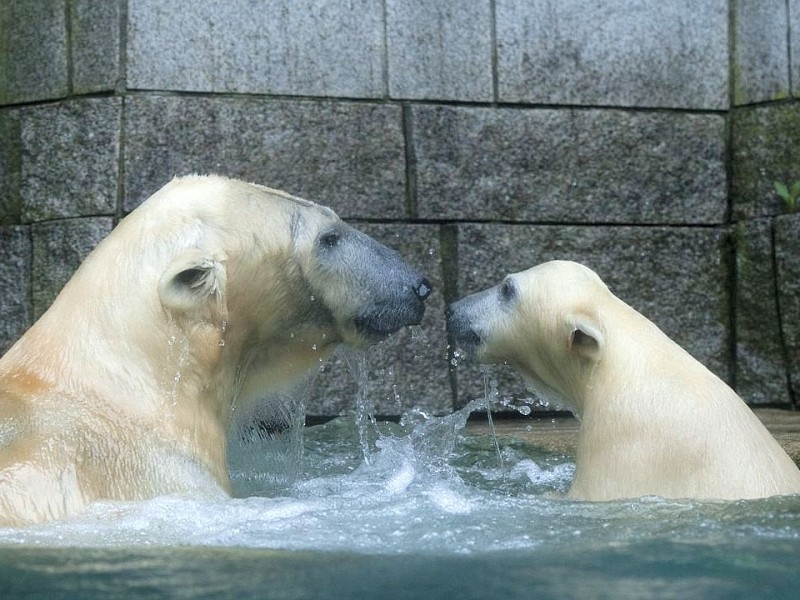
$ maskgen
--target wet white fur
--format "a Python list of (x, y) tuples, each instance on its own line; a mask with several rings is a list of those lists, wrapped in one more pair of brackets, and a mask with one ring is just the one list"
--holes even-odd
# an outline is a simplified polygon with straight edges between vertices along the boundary
[(741, 499), (800, 493), (800, 471), (747, 405), (726, 384), (665, 335), (657, 326), (611, 293), (595, 272), (577, 263), (556, 260), (510, 276), (518, 296), (505, 305), (500, 293), (489, 293), (479, 299), (482, 306), (466, 306), (485, 342), (482, 352), (484, 360), (511, 363), (533, 387), (554, 398), (568, 401), (581, 419), (575, 478), (568, 496), (585, 500), (606, 500), (654, 495), (671, 498)]
[[(134, 211), (92, 252), (43, 317), (0, 360), (0, 524), (17, 525), (67, 516), (94, 499), (136, 499), (169, 493), (224, 494), (228, 487), (225, 454), (227, 430), (236, 406), (252, 401), (255, 394), (275, 389), (313, 368), (349, 333), (315, 318), (314, 300), (306, 285), (314, 269), (310, 248), (320, 228), (339, 221), (333, 211), (273, 190), (224, 178), (196, 176), (173, 180)], [(326, 283), (327, 303), (347, 308), (351, 294)], [(192, 267), (202, 274), (191, 289), (174, 284), (173, 275)]]

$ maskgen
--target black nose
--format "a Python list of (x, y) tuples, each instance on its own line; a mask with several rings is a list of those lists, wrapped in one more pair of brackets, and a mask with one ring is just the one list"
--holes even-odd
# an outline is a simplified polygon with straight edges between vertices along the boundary
[(432, 287), (429, 280), (423, 277), (414, 287), (414, 291), (417, 296), (420, 300), (425, 300), (430, 294), (432, 290)]

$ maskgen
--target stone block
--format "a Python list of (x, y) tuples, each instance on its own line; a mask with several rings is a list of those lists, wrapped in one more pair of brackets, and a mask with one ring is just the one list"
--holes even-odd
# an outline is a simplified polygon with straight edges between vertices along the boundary
[(121, 118), (121, 100), (117, 98), (96, 98), (65, 101), (61, 103), (24, 108), (20, 113), (21, 141), (21, 185), (22, 217), (25, 222), (68, 217), (111, 214), (116, 212)]
[(365, 360), (367, 369), (366, 394), (376, 413), (383, 416), (397, 416), (416, 406), (433, 413), (444, 414), (453, 411), (453, 400), (448, 371), (444, 317), (444, 288), (438, 226), (424, 225), (361, 224), (355, 223), (356, 227), (397, 251), (413, 266), (427, 275), (433, 286), (433, 291), (426, 304), (426, 314), (420, 326), (402, 330), (387, 340), (368, 350), (364, 358), (339, 354), (322, 366), (307, 412), (312, 415), (333, 416), (353, 412), (356, 406), (357, 378), (348, 365), (348, 360)]
[(18, 110), (1, 110), (0, 115), (0, 225), (11, 225), (19, 223), (21, 210), (19, 195), (20, 190), (19, 183), (20, 173), (19, 156), (19, 140), (20, 136), (19, 127)]
[(38, 319), (46, 310), (92, 249), (112, 231), (113, 221), (110, 217), (95, 217), (60, 220), (32, 224), (32, 298), (34, 319)]
[(781, 325), (789, 371), (790, 384), (795, 402), (800, 398), (800, 260), (800, 214), (779, 216), (775, 222), (775, 256), (778, 284), (778, 295)]
[(4, 227), (0, 225), (0, 355), (1, 357), (32, 323), (32, 315), (30, 295), (31, 265), (31, 245), (29, 228), (25, 226)]
[(383, 64), (383, 3), (366, 0), (331, 2), (327, 0), (269, 0), (255, 4), (249, 0), (232, 0), (222, 3), (211, 0), (174, 0), (170, 2), (130, 2), (128, 7), (127, 64), (127, 83), (129, 88), (213, 92), (230, 92), (345, 97), (384, 97)]
[(67, 34), (65, 0), (27, 0), (23, 2), (0, 2), (0, 104), (23, 103), (65, 97), (69, 91)]
[(593, 0), (566, 0), (558, 2), (531, 2), (527, 0), (496, 0), (498, 83), (499, 100), (503, 102), (606, 106), (662, 107), (725, 110), (728, 106), (728, 4), (727, 0), (658, 2), (651, 0), (611, 0), (600, 3)]
[(793, 95), (800, 98), (800, 0), (788, 0), (789, 37), (790, 65), (792, 88)]
[(780, 181), (788, 185), (800, 179), (800, 104), (782, 103), (754, 107), (738, 108), (733, 111), (731, 153), (731, 198), (733, 217), (737, 219), (780, 214), (786, 210), (783, 200), (775, 193), (774, 182)]
[(785, 0), (734, 0), (735, 26), (735, 41), (733, 61), (733, 98), (736, 105), (773, 100), (787, 97), (789, 93), (789, 50), (787, 46), (787, 13)]
[(749, 404), (788, 404), (791, 400), (788, 387), (788, 374), (780, 328), (775, 265), (773, 258), (773, 230), (771, 218), (740, 222), (736, 229), (736, 289), (735, 302), (736, 352), (735, 379), (737, 391)]
[(721, 116), (706, 114), (625, 112), (612, 110), (569, 110), (415, 106), (411, 111), (418, 211), (421, 218), (590, 223), (632, 223), (717, 224), (724, 220), (726, 212), (725, 120)]
[(122, 13), (122, 0), (73, 0), (70, 13), (71, 29), (70, 38), (72, 51), (73, 71), (72, 81), (74, 93), (79, 94), (93, 93), (103, 91), (114, 90), (120, 77), (120, 36)]
[[(615, 294), (655, 323), (668, 335), (724, 380), (732, 381), (731, 301), (731, 265), (728, 234), (721, 228), (665, 227), (543, 226), (491, 224), (464, 224), (458, 226), (457, 253), (458, 266), (457, 297), (462, 297), (498, 283), (506, 274), (520, 271), (552, 259), (576, 260), (595, 270)], [(455, 371), (458, 383), (457, 404), (483, 396), (483, 377), (472, 361), (463, 361)], [(492, 369), (500, 384), (500, 395), (513, 398), (525, 398), (531, 395), (522, 386), (520, 377), (509, 369)]]
[(124, 171), (125, 175), (125, 210), (129, 211), (176, 175), (195, 173), (217, 173), (247, 180), (280, 189), (329, 206), (344, 218), (405, 218), (405, 165), (401, 108), (394, 106), (345, 102), (269, 100), (250, 98), (220, 98), (133, 96), (126, 102)]
[(487, 102), (493, 100), (492, 63), (492, 18), (490, 0), (430, 2), (425, 0), (388, 0), (386, 5), (387, 37), (389, 77), (389, 95), (394, 98), (405, 98)]

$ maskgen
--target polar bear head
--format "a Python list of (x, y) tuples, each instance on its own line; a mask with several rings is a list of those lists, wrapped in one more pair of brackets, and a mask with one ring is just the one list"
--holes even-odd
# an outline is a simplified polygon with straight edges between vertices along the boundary
[(187, 213), (182, 236), (175, 232), (183, 247), (174, 250), (158, 280), (159, 302), (175, 321), (190, 324), (219, 323), (219, 339), (232, 346), (231, 352), (241, 352), (239, 368), (246, 364), (249, 381), (244, 381), (244, 388), (269, 388), (318, 364), (338, 342), (361, 347), (383, 339), (402, 327), (419, 323), (424, 313), (423, 303), (431, 289), (429, 281), (406, 264), (398, 254), (341, 221), (331, 209), (267, 188), (219, 178), (193, 178), (178, 180), (158, 194), (166, 199), (158, 209), (170, 211), (169, 221), (184, 208)]
[[(197, 391), (218, 384), (219, 379), (236, 380), (222, 393), (248, 396), (274, 390), (310, 371), (340, 343), (362, 347), (382, 339), (404, 326), (420, 323), (430, 288), (428, 280), (405, 263), (398, 254), (341, 221), (332, 210), (269, 188), (216, 176), (191, 176), (173, 180), (126, 217), (86, 260), (36, 329), (41, 330), (50, 323), (77, 354), (82, 340), (95, 342), (93, 354), (102, 355), (105, 371), (125, 362), (122, 378), (130, 378), (148, 361), (150, 373), (181, 369), (182, 386), (194, 380)], [(107, 374), (82, 373), (84, 379), (107, 379)], [(81, 330), (69, 334), (70, 323), (75, 323)]]
[(606, 333), (599, 317), (598, 308), (612, 294), (598, 276), (588, 268), (577, 263), (565, 261), (552, 261), (506, 277), (495, 286), (464, 298), (448, 307), (448, 327), (457, 344), (483, 362), (508, 364), (521, 373), (531, 388), (550, 400), (573, 404), (581, 397), (575, 388), (585, 383), (591, 370), (601, 359), (604, 349)]

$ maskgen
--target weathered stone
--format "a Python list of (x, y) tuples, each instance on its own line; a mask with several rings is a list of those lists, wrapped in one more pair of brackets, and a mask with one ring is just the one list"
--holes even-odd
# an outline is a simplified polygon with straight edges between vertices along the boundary
[(130, 2), (128, 8), (127, 82), (128, 88), (216, 92), (235, 92), (346, 97), (380, 97), (384, 96), (383, 67), (383, 4), (372, 0), (354, 0), (347, 2), (330, 2), (326, 0), (271, 0), (255, 6), (250, 0), (232, 0), (222, 3), (211, 0), (173, 0), (169, 2)]
[(19, 158), (19, 140), (20, 136), (19, 127), (18, 110), (1, 110), (0, 115), (0, 226), (19, 223), (21, 210), (19, 195), (20, 190), (19, 185), (20, 173)]
[(732, 122), (731, 197), (734, 217), (738, 219), (779, 214), (786, 210), (785, 202), (775, 193), (774, 182), (779, 181), (789, 186), (800, 179), (800, 104), (786, 103), (734, 109)]
[(22, 218), (27, 222), (57, 218), (115, 213), (117, 201), (121, 101), (117, 98), (98, 98), (65, 101), (57, 104), (25, 108), (20, 112), (22, 157), (21, 162), (21, 180)]
[(773, 258), (772, 223), (769, 218), (738, 223), (736, 230), (736, 299), (735, 307), (736, 349), (735, 379), (737, 391), (749, 404), (782, 404), (791, 402), (788, 386), (788, 374), (781, 335), (778, 308), (776, 277)]
[(121, 0), (72, 0), (70, 17), (71, 25), (70, 40), (72, 49), (73, 71), (73, 92), (79, 94), (90, 93), (115, 89), (120, 75), (120, 24), (122, 9)]
[(478, 219), (588, 223), (695, 223), (714, 224), (722, 222), (726, 213), (725, 121), (721, 116), (589, 110), (529, 110), (428, 106), (415, 106), (412, 113), (418, 213), (423, 218)]
[(29, 228), (25, 226), (7, 227), (0, 226), (0, 357), (14, 343), (31, 324), (30, 280), (31, 276), (31, 245)]
[(28, 0), (24, 2), (0, 2), (0, 105), (65, 97), (68, 92), (68, 58), (65, 0)]
[(71, 219), (32, 224), (33, 251), (32, 256), (32, 295), (34, 319), (38, 319), (47, 309), (84, 259), (100, 240), (107, 236), (113, 226), (111, 217), (95, 217)]
[(499, 100), (506, 102), (607, 106), (671, 107), (703, 109), (726, 109), (728, 105), (728, 2), (724, 0), (655, 2), (651, 0), (612, 0), (600, 3), (593, 0), (569, 0), (557, 2), (531, 2), (527, 0), (496, 0)]
[[(356, 224), (359, 229), (397, 251), (412, 265), (429, 278), (434, 289), (426, 304), (426, 313), (421, 326), (402, 330), (366, 353), (366, 360), (368, 377), (366, 388), (367, 397), (378, 415), (397, 416), (415, 406), (439, 414), (452, 412), (453, 401), (448, 372), (446, 349), (447, 340), (444, 322), (444, 302), (440, 244), (437, 226), (420, 225)], [(308, 414), (330, 416), (354, 411), (357, 391), (356, 376), (351, 372), (344, 355), (338, 355), (324, 365), (315, 383), (313, 396), (308, 408)]]
[(788, 0), (788, 17), (790, 25), (789, 30), (789, 37), (790, 59), (792, 89), (794, 97), (800, 97), (800, 29), (797, 25), (800, 21), (800, 0)]
[(425, 0), (388, 0), (386, 6), (388, 60), (389, 74), (389, 93), (391, 97), (403, 98), (474, 101), (491, 101), (493, 97), (492, 68), (492, 18), (489, 0), (466, 2), (459, 0), (432, 2)]
[(735, 43), (733, 61), (734, 76), (733, 89), (734, 104), (739, 105), (783, 98), (789, 96), (789, 54), (787, 46), (787, 13), (785, 0), (734, 0), (735, 26)]
[[(731, 269), (728, 236), (723, 229), (659, 227), (539, 226), (488, 224), (466, 224), (458, 226), (457, 258), (458, 262), (457, 298), (496, 284), (507, 273), (520, 271), (551, 259), (577, 260), (595, 270), (615, 294), (658, 325), (668, 335), (724, 380), (731, 381), (731, 354), (730, 291)], [(483, 395), (483, 379), (477, 367), (463, 363), (457, 370), (459, 404)], [(522, 387), (519, 376), (502, 369), (493, 369), (500, 381), (500, 395), (521, 398), (531, 396)]]
[(267, 100), (248, 98), (203, 98), (134, 96), (127, 100), (125, 126), (125, 211), (131, 210), (174, 176), (192, 173), (217, 173), (252, 181), (289, 192), (330, 206), (344, 218), (401, 218), (405, 216), (405, 169), (401, 109), (395, 106), (340, 102), (322, 102)]
[(800, 213), (778, 217), (775, 222), (775, 255), (778, 283), (778, 295), (781, 327), (790, 376), (790, 381), (795, 401), (800, 397), (800, 260)]

